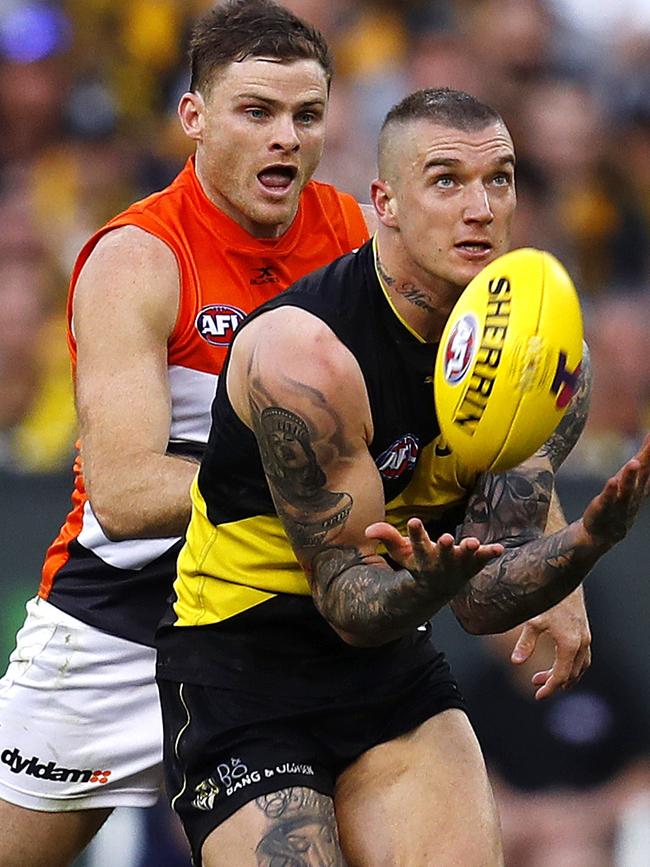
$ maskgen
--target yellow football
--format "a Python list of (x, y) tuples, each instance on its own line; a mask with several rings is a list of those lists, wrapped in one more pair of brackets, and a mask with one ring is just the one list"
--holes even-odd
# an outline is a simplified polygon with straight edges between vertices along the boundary
[(486, 266), (468, 285), (453, 308), (441, 338), (435, 365), (434, 390), (436, 410), (441, 432), (448, 446), (470, 470), (498, 472), (512, 468), (532, 455), (549, 437), (558, 425), (575, 390), (582, 358), (583, 332), (580, 304), (573, 282), (562, 264), (551, 253), (531, 248), (522, 248), (507, 253)]

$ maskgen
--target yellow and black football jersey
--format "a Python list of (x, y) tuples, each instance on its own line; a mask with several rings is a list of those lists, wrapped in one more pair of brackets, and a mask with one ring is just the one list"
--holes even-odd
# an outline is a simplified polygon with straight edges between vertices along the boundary
[[(307, 581), (277, 515), (266, 481), (254, 433), (239, 420), (230, 404), (223, 374), (212, 407), (212, 426), (206, 452), (192, 488), (193, 511), (180, 559), (169, 613), (159, 632), (159, 674), (197, 682), (211, 683), (210, 665), (218, 667), (220, 683), (228, 666), (246, 652), (248, 635), (252, 657), (265, 645), (289, 665), (310, 664), (333, 653), (343, 663), (352, 657), (367, 666), (370, 677), (374, 657), (392, 656), (383, 648), (349, 648), (315, 610)], [(286, 305), (301, 307), (324, 321), (357, 359), (366, 383), (374, 429), (370, 450), (382, 479), (388, 519), (401, 529), (410, 516), (421, 516), (434, 537), (447, 530), (453, 532), (462, 519), (467, 493), (474, 483), (442, 441), (434, 411), (432, 374), (437, 346), (423, 341), (397, 314), (376, 271), (373, 242), (302, 279), (249, 316), (239, 330), (260, 313)], [(422, 659), (421, 651), (413, 652), (429, 638), (422, 633), (400, 639), (413, 664)], [(264, 660), (257, 659), (257, 667), (264, 669)], [(223, 649), (237, 647), (231, 656)]]

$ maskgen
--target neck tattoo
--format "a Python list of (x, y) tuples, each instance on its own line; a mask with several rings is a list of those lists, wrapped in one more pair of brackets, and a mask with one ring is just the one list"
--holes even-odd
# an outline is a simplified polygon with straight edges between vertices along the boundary
[(396, 286), (396, 280), (387, 273), (378, 255), (376, 261), (379, 273), (386, 286), (391, 288), (407, 301), (412, 304), (429, 313), (435, 313), (436, 311), (425, 292), (409, 282), (404, 282)]

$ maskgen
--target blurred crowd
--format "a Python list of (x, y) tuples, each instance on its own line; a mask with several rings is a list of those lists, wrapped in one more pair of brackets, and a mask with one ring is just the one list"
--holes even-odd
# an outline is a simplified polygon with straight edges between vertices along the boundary
[[(597, 383), (587, 433), (566, 466), (566, 472), (606, 474), (632, 453), (650, 419), (650, 367), (646, 354), (650, 304), (650, 14), (643, 0), (598, 4), (575, 0), (289, 0), (285, 4), (324, 30), (334, 50), (337, 71), (332, 94), (327, 149), (318, 175), (367, 202), (369, 182), (375, 174), (374, 145), (383, 114), (408, 91), (419, 87), (447, 85), (469, 91), (496, 107), (509, 125), (517, 146), (519, 203), (515, 244), (551, 249), (569, 268), (582, 297)], [(64, 335), (66, 284), (76, 253), (88, 235), (127, 204), (167, 184), (190, 152), (176, 119), (176, 101), (187, 85), (185, 47), (191, 22), (211, 3), (199, 0), (0, 0), (0, 454), (0, 466), (21, 472), (46, 472), (68, 466), (76, 432)]]
[[(650, 424), (650, 3), (646, 0), (599, 3), (583, 0), (283, 0), (286, 5), (318, 26), (328, 37), (336, 59), (326, 151), (317, 176), (368, 202), (368, 186), (375, 173), (375, 140), (384, 114), (398, 99), (414, 88), (445, 85), (470, 91), (500, 111), (513, 134), (518, 156), (518, 207), (514, 245), (550, 249), (566, 264), (580, 292), (596, 380), (588, 428), (562, 472), (577, 475), (607, 475), (632, 453)], [(212, 3), (206, 0), (0, 0), (0, 470), (19, 473), (47, 473), (68, 468), (73, 453), (75, 418), (65, 337), (65, 302), (68, 278), (78, 250), (93, 230), (131, 202), (167, 184), (191, 152), (176, 120), (176, 103), (188, 84), (184, 50), (192, 20)], [(639, 717), (614, 674), (601, 670), (587, 687), (538, 714), (534, 773), (524, 780), (514, 747), (519, 719), (524, 724), (533, 707), (528, 680), (512, 672), (497, 639), (485, 651), (494, 654), (495, 680), (484, 666), (467, 698), (475, 701), (477, 728), (484, 727), (486, 755), (497, 772), (511, 867), (602, 867), (614, 857), (616, 805), (629, 790), (648, 791), (648, 767), (638, 763), (647, 745), (632, 724)], [(159, 821), (153, 823), (160, 848), (133, 857), (136, 867), (188, 864), (184, 848), (161, 838)], [(589, 841), (578, 852), (576, 828), (588, 829)], [(538, 835), (523, 844), (520, 829)], [(639, 808), (646, 821), (650, 807), (646, 799)], [(521, 798), (532, 790), (540, 793), (536, 801)], [(86, 863), (105, 863), (97, 851)], [(588, 773), (594, 766), (603, 770), (596, 779)], [(617, 865), (635, 863), (620, 855)], [(570, 788), (557, 794), (559, 781)]]

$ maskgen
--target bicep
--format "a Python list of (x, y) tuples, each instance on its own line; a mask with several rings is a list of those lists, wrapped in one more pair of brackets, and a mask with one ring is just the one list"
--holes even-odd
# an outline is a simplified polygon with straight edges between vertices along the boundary
[[(282, 334), (292, 336), (285, 341), (266, 322), (259, 341), (248, 341), (246, 362), (242, 364), (237, 340), (228, 376), (229, 394), (238, 391), (238, 402), (246, 421), (255, 433), (265, 473), (277, 512), (299, 560), (308, 573), (314, 556), (330, 547), (351, 547), (363, 554), (374, 551), (375, 544), (365, 539), (365, 527), (384, 516), (383, 490), (378, 472), (368, 448), (370, 413), (364, 381), (354, 356), (321, 324), (313, 326), (313, 316), (285, 309)], [(238, 385), (236, 372), (246, 370), (247, 387), (244, 392)], [(300, 321), (293, 326), (287, 321), (288, 316)]]
[(511, 470), (498, 474), (487, 473), (480, 476), (469, 499), (461, 533), (462, 537), (475, 536), (485, 544), (499, 542), (509, 547), (515, 547), (541, 535), (546, 527), (554, 488), (554, 475), (547, 460), (538, 456), (532, 458)]
[(549, 508), (547, 520), (545, 528), (545, 535), (550, 535), (563, 529), (567, 526), (567, 521), (556, 490), (554, 487), (552, 494), (551, 502)]
[(564, 415), (554, 432), (539, 450), (538, 455), (547, 457), (554, 471), (558, 470), (572, 450), (580, 437), (587, 421), (591, 396), (592, 376), (590, 353), (586, 342), (583, 342), (583, 356), (573, 395)]
[(585, 342), (583, 349), (583, 358), (573, 397), (559, 425), (551, 436), (531, 458), (509, 471), (498, 474), (484, 474), (480, 476), (469, 499), (462, 531), (463, 536), (477, 536), (483, 543), (500, 542), (512, 546), (518, 546), (545, 533), (549, 534), (562, 528), (566, 523), (555, 490), (555, 474), (577, 441), (585, 425), (590, 401), (592, 376), (589, 350)]

